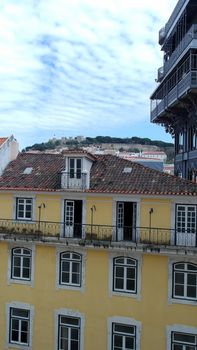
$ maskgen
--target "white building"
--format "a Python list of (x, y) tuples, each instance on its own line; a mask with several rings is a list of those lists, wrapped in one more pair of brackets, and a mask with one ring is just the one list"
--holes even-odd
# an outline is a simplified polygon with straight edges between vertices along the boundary
[(19, 152), (19, 145), (13, 135), (9, 136), (11, 137), (0, 137), (0, 175), (2, 174), (5, 168), (8, 164), (8, 163), (16, 158)]

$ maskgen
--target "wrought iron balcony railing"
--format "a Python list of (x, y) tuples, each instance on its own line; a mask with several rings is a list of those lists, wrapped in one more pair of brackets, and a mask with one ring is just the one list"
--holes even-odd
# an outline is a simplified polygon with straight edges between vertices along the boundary
[(28, 240), (32, 240), (45, 241), (49, 240), (55, 242), (61, 240), (65, 240), (67, 241), (75, 239), (79, 240), (81, 244), (87, 242), (107, 242), (111, 244), (112, 242), (140, 244), (148, 246), (170, 246), (193, 247), (197, 247), (196, 235), (196, 231), (183, 231), (171, 229), (159, 228), (137, 227), (122, 227), (106, 225), (75, 224), (61, 222), (33, 221), (29, 222), (25, 221), (20, 221), (5, 219), (0, 219), (0, 239)]
[[(197, 38), (197, 25), (195, 24), (190, 27), (190, 28), (181, 41), (177, 47), (173, 52), (169, 58), (168, 61), (165, 61), (164, 66), (164, 77), (171, 68), (184, 51), (189, 45), (192, 41), (192, 40)], [(196, 48), (196, 44), (195, 42), (195, 46)]]
[(87, 173), (85, 172), (77, 171), (79, 172), (74, 172), (70, 171), (70, 172), (63, 171), (61, 174), (61, 188), (68, 189), (77, 189), (84, 190), (88, 187), (87, 180)]
[(151, 121), (153, 121), (158, 117), (163, 114), (165, 110), (177, 101), (178, 104), (180, 98), (190, 89), (196, 89), (197, 87), (197, 71), (195, 70), (191, 71), (183, 76), (183, 77), (168, 93), (168, 94), (160, 99), (157, 99), (151, 100)]

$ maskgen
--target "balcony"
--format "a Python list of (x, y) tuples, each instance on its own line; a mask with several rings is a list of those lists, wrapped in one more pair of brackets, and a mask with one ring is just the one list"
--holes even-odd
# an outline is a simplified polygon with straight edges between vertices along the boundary
[[(192, 41), (193, 39), (197, 39), (197, 24), (195, 24), (191, 26), (191, 27), (185, 35), (175, 50), (171, 55), (168, 60), (164, 62), (164, 77), (170, 69), (171, 69), (174, 64), (179, 58), (184, 51), (189, 45)], [(196, 43), (195, 46), (196, 47), (197, 47)]]
[(85, 172), (81, 172), (81, 171), (74, 173), (76, 172), (69, 172), (63, 171), (61, 174), (61, 188), (65, 189), (84, 190), (88, 188), (87, 179), (87, 173)]
[(188, 0), (179, 0), (172, 13), (165, 27), (166, 33), (167, 34), (173, 24), (176, 23), (177, 18), (184, 5), (184, 4), (188, 3)]
[(193, 89), (197, 89), (197, 71), (190, 71), (189, 73), (185, 74), (184, 75), (180, 81), (175, 85), (173, 89), (168, 92), (162, 99), (155, 99), (151, 101), (151, 122), (153, 122), (164, 113), (166, 109), (170, 107), (176, 103), (179, 103), (179, 99), (189, 91), (187, 90)]
[[(68, 244), (73, 241), (81, 245), (92, 244), (96, 245), (103, 244), (112, 245), (116, 243), (123, 246), (139, 246), (151, 248), (163, 246), (164, 247), (196, 247), (196, 231), (180, 231), (172, 229), (159, 228), (137, 227), (121, 227), (105, 225), (101, 225), (79, 224), (69, 225), (63, 222), (57, 222), (35, 221), (29, 222), (4, 219), (0, 219), (0, 240), (27, 241), (36, 241), (52, 243), (57, 243), (59, 242)], [(72, 230), (74, 226), (76, 230)]]

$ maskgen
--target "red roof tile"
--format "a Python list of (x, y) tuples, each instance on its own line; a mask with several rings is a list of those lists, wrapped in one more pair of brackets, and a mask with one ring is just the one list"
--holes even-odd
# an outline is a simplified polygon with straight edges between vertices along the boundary
[(0, 146), (9, 138), (7, 137), (1, 137), (0, 140)]
[[(105, 193), (140, 194), (149, 195), (197, 195), (197, 184), (179, 178), (171, 175), (154, 170), (137, 163), (131, 163), (130, 161), (111, 155), (99, 155), (96, 156), (91, 169), (90, 178), (90, 189), (86, 192)], [(33, 153), (21, 153), (17, 158), (8, 165), (0, 179), (0, 190), (8, 190), (45, 191), (61, 191), (61, 171), (65, 169), (65, 156), (61, 154)], [(24, 174), (24, 170), (28, 167), (32, 167), (31, 174)], [(130, 168), (132, 172), (128, 172)]]

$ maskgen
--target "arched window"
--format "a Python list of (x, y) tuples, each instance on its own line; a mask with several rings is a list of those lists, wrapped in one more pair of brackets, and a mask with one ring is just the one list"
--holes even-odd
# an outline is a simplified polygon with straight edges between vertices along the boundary
[(12, 260), (11, 273), (11, 277), (12, 279), (25, 280), (30, 280), (31, 278), (31, 265), (32, 255), (32, 251), (26, 248), (21, 248), (17, 247), (12, 249)]
[(59, 281), (60, 279), (60, 284), (64, 285), (80, 287), (81, 285), (82, 264), (82, 255), (74, 252), (64, 252), (60, 254), (60, 274)]
[(173, 297), (175, 298), (182, 299), (197, 300), (197, 265), (192, 263), (186, 262), (179, 262), (174, 264), (173, 265)]
[(137, 260), (134, 259), (129, 257), (116, 257), (118, 258), (114, 258), (113, 265), (113, 290), (118, 292), (124, 292), (136, 294), (137, 292)]

